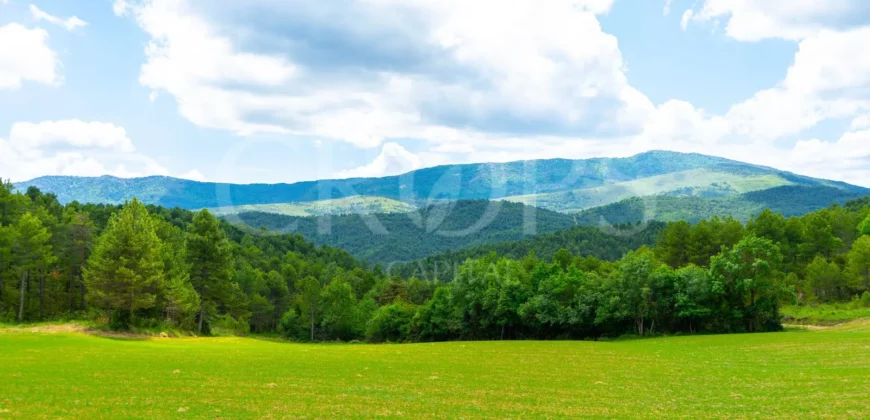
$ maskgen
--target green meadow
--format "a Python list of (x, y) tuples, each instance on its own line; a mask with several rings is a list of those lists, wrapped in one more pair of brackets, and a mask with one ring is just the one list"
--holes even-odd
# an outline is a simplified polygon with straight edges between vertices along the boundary
[(516, 341), (381, 345), (359, 344), (298, 344), (250, 338), (113, 338), (45, 327), (1, 329), (0, 339), (0, 418), (362, 418), (385, 417), (430, 418), (546, 418), (598, 417), (622, 418), (655, 417), (680, 418), (870, 418), (870, 324), (862, 320), (838, 327), (815, 331), (796, 329), (781, 333), (673, 337), (603, 342), (573, 341)]

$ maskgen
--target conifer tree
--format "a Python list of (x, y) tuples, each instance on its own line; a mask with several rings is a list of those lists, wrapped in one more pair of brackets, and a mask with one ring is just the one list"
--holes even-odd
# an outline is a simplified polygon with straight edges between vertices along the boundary
[(186, 243), (187, 257), (190, 270), (190, 281), (200, 298), (200, 304), (197, 331), (202, 332), (204, 320), (208, 311), (213, 311), (221, 300), (221, 296), (227, 292), (232, 272), (232, 263), (230, 243), (216, 218), (205, 209), (193, 216), (193, 222), (189, 225)]
[(12, 227), (10, 241), (12, 245), (11, 250), (12, 265), (16, 268), (20, 277), (18, 322), (22, 322), (24, 317), (25, 298), (29, 276), (38, 270), (45, 270), (55, 259), (51, 252), (51, 247), (50, 243), (51, 235), (38, 217), (28, 212), (23, 215)]
[(112, 216), (104, 232), (99, 239), (84, 271), (85, 284), (90, 302), (100, 308), (110, 310), (121, 319), (115, 319), (116, 324), (126, 324), (136, 310), (154, 307), (158, 295), (164, 287), (164, 266), (161, 254), (163, 245), (156, 233), (153, 219), (143, 204), (134, 198), (118, 213)]

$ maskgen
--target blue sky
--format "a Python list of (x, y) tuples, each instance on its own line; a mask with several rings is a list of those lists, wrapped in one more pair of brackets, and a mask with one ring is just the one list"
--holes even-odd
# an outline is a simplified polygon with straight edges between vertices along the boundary
[(380, 176), (438, 164), (559, 157), (625, 156), (652, 149), (700, 152), (870, 186), (870, 58), (870, 4), (862, 0), (686, 0), (519, 0), (509, 3), (492, 0), (87, 0), (0, 0), (0, 177), (20, 181), (42, 175), (167, 175), (201, 180), (240, 182), (289, 182), (331, 177)]

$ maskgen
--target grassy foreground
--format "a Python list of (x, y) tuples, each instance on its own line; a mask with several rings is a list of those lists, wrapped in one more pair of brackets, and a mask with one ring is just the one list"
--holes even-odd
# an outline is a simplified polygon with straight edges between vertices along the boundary
[(795, 417), (869, 418), (870, 410), (870, 323), (849, 328), (750, 335), (676, 337), (612, 342), (482, 342), (394, 345), (291, 344), (246, 338), (115, 339), (65, 331), (52, 333), (7, 329), (0, 332), (0, 417), (39, 418), (362, 418), (381, 416), (419, 418), (496, 418), (645, 417), (722, 418)]
[(859, 319), (870, 319), (870, 307), (865, 307), (850, 302), (846, 303), (838, 303), (810, 306), (787, 306), (782, 308), (781, 312), (785, 318), (787, 323), (817, 325), (835, 325)]

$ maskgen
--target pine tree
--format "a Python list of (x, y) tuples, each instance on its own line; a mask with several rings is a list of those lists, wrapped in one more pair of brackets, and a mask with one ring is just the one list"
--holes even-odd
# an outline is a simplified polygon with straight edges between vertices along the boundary
[(24, 317), (25, 296), (30, 275), (38, 270), (44, 271), (55, 259), (51, 252), (51, 247), (50, 243), (51, 235), (38, 217), (28, 212), (21, 217), (12, 228), (9, 240), (12, 245), (11, 250), (12, 265), (17, 269), (20, 277), (20, 298), (18, 314), (18, 322), (22, 322)]
[(132, 317), (134, 311), (154, 307), (157, 297), (164, 286), (164, 267), (161, 254), (163, 245), (155, 231), (154, 221), (144, 205), (134, 198), (118, 213), (112, 216), (104, 233), (100, 236), (84, 271), (84, 278), (90, 302), (100, 308), (109, 310), (123, 318), (114, 320), (117, 325), (125, 325)]
[(65, 212), (64, 219), (66, 226), (66, 239), (64, 256), (65, 262), (68, 266), (69, 274), (68, 294), (69, 300), (69, 310), (74, 312), (76, 297), (74, 291), (77, 283), (79, 290), (79, 309), (85, 311), (85, 291), (82, 270), (92, 249), (95, 227), (87, 213), (77, 211), (68, 207)]
[(298, 292), (296, 298), (296, 302), (299, 309), (301, 322), (307, 321), (310, 329), (310, 340), (314, 342), (315, 332), (315, 326), (319, 319), (321, 311), (322, 286), (318, 280), (312, 276), (307, 276), (304, 278), (300, 279), (295, 283), (295, 287)]
[(190, 282), (190, 268), (187, 261), (187, 255), (185, 245), (185, 232), (179, 228), (166, 221), (155, 217), (155, 230), (163, 245), (161, 252), (164, 268), (166, 286), (164, 293), (158, 301), (158, 307), (166, 318), (179, 326), (192, 329), (200, 306), (199, 296)]
[(200, 303), (198, 323), (198, 332), (202, 332), (204, 320), (207, 314), (207, 309), (212, 310), (221, 300), (221, 296), (227, 291), (232, 273), (232, 263), (230, 243), (216, 218), (205, 209), (193, 216), (193, 222), (189, 225), (186, 245), (188, 262), (190, 269), (190, 281), (200, 298)]

